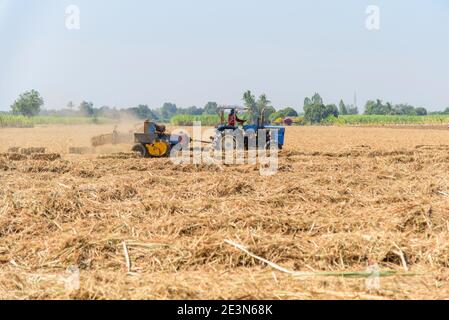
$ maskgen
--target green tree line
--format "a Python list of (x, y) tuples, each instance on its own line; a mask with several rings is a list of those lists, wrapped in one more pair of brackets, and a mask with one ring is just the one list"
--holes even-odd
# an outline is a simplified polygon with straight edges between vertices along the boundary
[[(177, 115), (179, 120), (195, 117), (218, 116), (218, 104), (214, 102), (208, 102), (202, 107), (193, 106), (182, 108), (171, 102), (167, 102), (158, 108), (152, 108), (144, 104), (128, 108), (119, 108), (104, 106), (97, 108), (92, 102), (84, 101), (77, 106), (71, 101), (63, 110), (42, 110), (44, 100), (37, 90), (31, 90), (20, 95), (11, 107), (11, 114), (31, 117), (39, 115), (44, 116), (79, 117), (102, 118), (118, 119), (126, 116), (163, 122), (168, 122)], [(247, 111), (243, 117), (250, 123), (256, 123), (263, 111), (266, 122), (273, 122), (290, 117), (294, 118), (303, 115), (305, 123), (310, 124), (328, 123), (340, 116), (355, 115), (360, 114), (357, 106), (345, 104), (341, 99), (339, 105), (331, 104), (325, 104), (322, 97), (317, 93), (304, 99), (303, 107), (304, 113), (300, 115), (292, 106), (276, 110), (266, 94), (261, 94), (257, 97), (250, 91), (245, 91), (242, 97), (242, 101)], [(425, 116), (429, 113), (425, 108), (412, 106), (408, 104), (399, 104), (385, 103), (379, 99), (367, 101), (364, 110), (365, 115)], [(449, 114), (449, 107), (440, 112), (434, 112), (428, 114)], [(217, 118), (209, 117), (210, 121)]]

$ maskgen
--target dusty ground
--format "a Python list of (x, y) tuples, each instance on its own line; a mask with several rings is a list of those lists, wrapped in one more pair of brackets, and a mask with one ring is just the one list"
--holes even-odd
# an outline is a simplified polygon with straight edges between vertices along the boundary
[[(449, 298), (449, 131), (367, 128), (304, 127), (288, 128), (286, 148), (281, 154), (278, 175), (262, 178), (256, 166), (175, 166), (167, 159), (156, 160), (136, 159), (128, 156), (66, 155), (67, 146), (88, 146), (90, 136), (111, 131), (111, 126), (0, 129), (0, 153), (13, 146), (46, 146), (49, 152), (61, 153), (62, 158), (52, 161), (25, 159), (14, 160), (7, 155), (0, 156), (0, 298), (149, 299), (279, 299), (348, 299)], [(407, 272), (407, 276), (382, 277), (378, 289), (366, 287), (366, 278), (322, 277), (317, 272), (362, 272), (375, 263), (383, 271)], [(277, 271), (224, 241), (231, 240), (246, 247), (252, 253), (291, 270), (315, 273), (315, 277), (296, 277)], [(68, 266), (77, 266), (80, 271), (80, 289), (66, 288), (63, 281)], [(128, 150), (129, 146), (118, 146), (98, 150), (102, 153)], [(128, 251), (128, 265), (123, 243)]]

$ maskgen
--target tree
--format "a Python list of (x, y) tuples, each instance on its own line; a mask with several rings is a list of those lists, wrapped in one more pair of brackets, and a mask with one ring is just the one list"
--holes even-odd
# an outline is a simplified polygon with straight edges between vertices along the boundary
[(145, 119), (158, 120), (158, 118), (156, 114), (146, 105), (140, 105), (137, 107), (133, 108), (129, 108), (128, 111), (132, 113), (135, 116), (140, 119)]
[(67, 108), (69, 108), (71, 111), (74, 107), (74, 105), (72, 101), (70, 101), (69, 103), (68, 101)]
[(304, 107), (305, 113), (305, 120), (310, 123), (314, 124), (315, 123), (319, 123), (326, 118), (327, 118), (327, 111), (326, 107), (322, 104), (315, 104), (317, 105), (312, 104), (314, 105), (309, 105)]
[(216, 102), (209, 102), (205, 105), (204, 110), (204, 114), (210, 115), (214, 115), (218, 113), (218, 106)]
[(21, 94), (11, 107), (13, 114), (19, 114), (30, 117), (39, 114), (41, 108), (44, 103), (44, 100), (36, 90), (31, 90)]
[(350, 105), (348, 106), (347, 107), (347, 114), (350, 115), (358, 115), (359, 113), (359, 111), (357, 107), (358, 106)]
[(416, 108), (408, 104), (399, 104), (393, 105), (389, 103), (384, 104), (380, 99), (375, 100), (377, 101), (370, 100), (366, 103), (365, 108), (365, 114), (372, 115), (427, 115), (427, 110), (424, 108)]
[(391, 103), (384, 104), (383, 105), (382, 100), (378, 99), (375, 101), (370, 100), (366, 103), (365, 108), (365, 114), (370, 115), (390, 115), (394, 113)]
[(276, 112), (271, 114), (269, 117), (270, 121), (274, 122), (276, 119), (290, 117), (298, 117), (298, 113), (291, 107), (287, 107), (285, 108), (280, 110)]
[(415, 111), (416, 115), (421, 116), (426, 116), (428, 113), (426, 109), (422, 107), (417, 107), (416, 109), (415, 107)]
[(338, 117), (339, 115), (339, 111), (336, 105), (334, 104), (328, 104), (330, 105), (326, 105), (326, 117), (330, 116), (331, 115), (335, 117)]
[(266, 122), (269, 119), (270, 115), (274, 113), (276, 111), (271, 105), (271, 101), (268, 100), (265, 94), (262, 94), (256, 102), (258, 111), (258, 117), (262, 116), (262, 112), (264, 112), (264, 118)]
[(79, 107), (80, 113), (84, 116), (90, 117), (94, 116), (95, 112), (92, 102), (89, 102), (83, 101), (80, 105)]
[(97, 117), (102, 117), (115, 119), (119, 119), (120, 117), (120, 112), (115, 108), (111, 108), (108, 106), (103, 106), (98, 109), (95, 110), (95, 115), (99, 116)]
[(392, 110), (391, 114), (398, 115), (416, 115), (416, 111), (414, 107), (407, 104), (398, 104), (393, 107)]
[(164, 104), (161, 109), (161, 114), (162, 118), (166, 120), (171, 118), (171, 117), (177, 113), (177, 108), (176, 104), (170, 103), (164, 103)]
[(317, 93), (315, 93), (311, 100), (311, 101), (313, 105), (317, 105), (319, 104), (323, 105), (323, 100), (321, 96)]
[(338, 107), (334, 104), (332, 104), (325, 106), (321, 97), (317, 92), (312, 98), (306, 98), (304, 107), (305, 115), (305, 120), (310, 123), (319, 123), (324, 120), (330, 116), (337, 117), (339, 116)]
[(284, 116), (285, 117), (297, 117), (298, 115), (297, 111), (295, 110), (291, 107), (286, 107), (288, 108), (285, 108), (280, 111)]
[(265, 109), (264, 119), (266, 120), (271, 119), (271, 116), (276, 113), (276, 109), (272, 106), (270, 106)]
[(377, 110), (376, 106), (376, 102), (372, 100), (368, 100), (365, 105), (365, 112), (364, 112), (366, 115), (375, 114), (375, 113)]
[(193, 106), (186, 108), (182, 109), (178, 109), (178, 114), (195, 115), (202, 115), (204, 111), (204, 109), (196, 107), (197, 106)]
[(268, 100), (265, 94), (261, 94), (256, 102), (259, 113), (263, 111), (262, 110), (270, 106), (271, 102), (271, 101)]
[(393, 107), (393, 114), (398, 115), (417, 115), (422, 116), (427, 115), (427, 110), (424, 108), (420, 107), (416, 108), (410, 105), (406, 104), (398, 104)]
[(254, 95), (249, 90), (245, 92), (243, 96), (244, 106), (248, 109), (248, 113), (249, 119), (251, 123), (255, 123), (257, 122), (258, 114), (258, 108), (256, 100)]
[(346, 106), (343, 101), (344, 100), (340, 100), (339, 107), (339, 114), (343, 115), (347, 115), (348, 113), (347, 107)]
[(308, 97), (306, 97), (304, 101), (304, 107), (312, 105), (312, 100)]

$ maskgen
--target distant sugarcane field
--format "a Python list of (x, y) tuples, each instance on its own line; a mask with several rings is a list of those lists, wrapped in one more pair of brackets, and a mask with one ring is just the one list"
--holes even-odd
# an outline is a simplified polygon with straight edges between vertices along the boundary
[(31, 128), (37, 125), (71, 125), (94, 124), (101, 124), (112, 123), (114, 120), (106, 118), (86, 117), (75, 117), (53, 116), (32, 116), (32, 117), (20, 115), (4, 114), (0, 114), (0, 128)]
[(335, 117), (326, 120), (323, 122), (338, 125), (387, 125), (396, 124), (400, 125), (415, 124), (447, 124), (449, 121), (449, 115), (428, 115), (424, 116), (408, 115), (342, 115), (337, 118)]
[[(449, 115), (437, 114), (423, 116), (409, 115), (340, 115), (337, 117), (332, 116), (324, 119), (315, 125), (360, 126), (404, 125), (441, 125), (449, 123)], [(0, 114), (0, 128), (29, 128), (40, 125), (71, 125), (116, 123), (117, 119), (104, 117), (72, 116), (35, 116), (31, 117), (22, 115)], [(177, 126), (192, 126), (195, 122), (199, 122), (205, 126), (213, 126), (220, 122), (220, 117), (217, 115), (175, 115), (170, 120), (162, 121)], [(306, 122), (302, 116), (297, 117), (292, 117), (292, 125), (311, 125), (311, 123)], [(270, 121), (277, 124), (281, 124), (284, 119), (280, 118)]]
[(201, 122), (202, 125), (207, 126), (213, 126), (220, 122), (220, 117), (217, 115), (176, 115), (170, 120), (171, 124), (179, 126), (190, 126), (194, 125), (195, 122)]

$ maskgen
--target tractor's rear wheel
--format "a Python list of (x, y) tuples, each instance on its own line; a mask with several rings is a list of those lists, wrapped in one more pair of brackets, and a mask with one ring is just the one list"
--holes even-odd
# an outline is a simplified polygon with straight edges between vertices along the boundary
[(138, 154), (142, 157), (145, 158), (149, 156), (147, 148), (142, 144), (137, 144), (132, 147), (132, 152), (134, 152)]
[(221, 148), (223, 152), (227, 151), (231, 151), (233, 152), (236, 150), (237, 146), (237, 142), (236, 138), (232, 135), (223, 135), (220, 142)]

